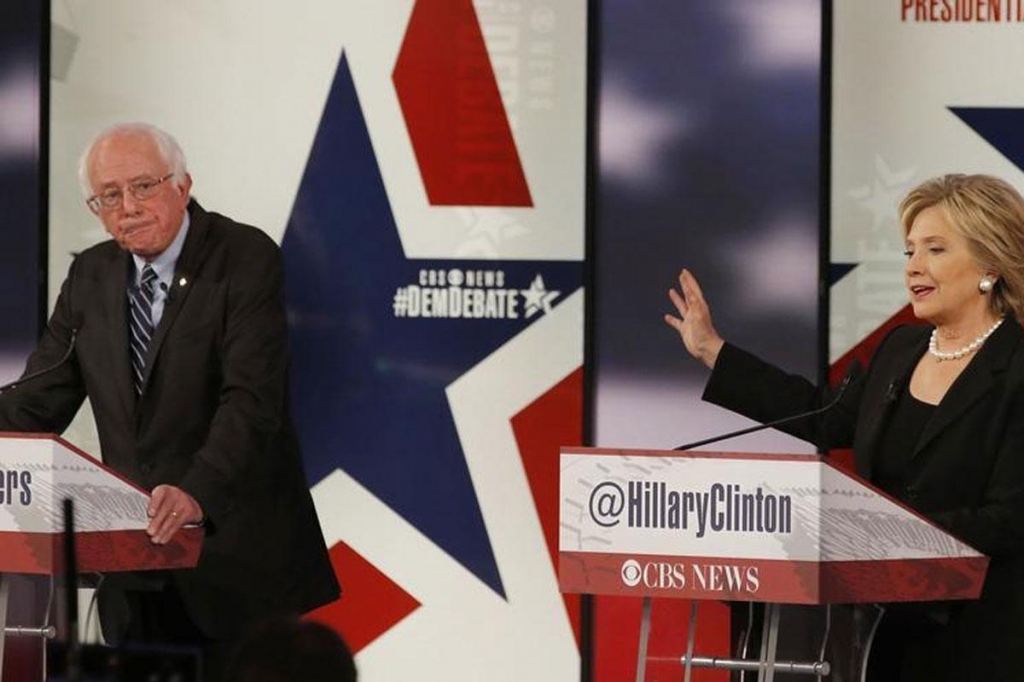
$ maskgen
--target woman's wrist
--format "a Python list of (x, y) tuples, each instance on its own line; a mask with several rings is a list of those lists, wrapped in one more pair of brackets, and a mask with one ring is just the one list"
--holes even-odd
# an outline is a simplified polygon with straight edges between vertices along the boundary
[(724, 346), (724, 340), (720, 337), (716, 336), (714, 340), (708, 343), (704, 348), (700, 354), (700, 359), (709, 369), (713, 369), (716, 363), (721, 350)]

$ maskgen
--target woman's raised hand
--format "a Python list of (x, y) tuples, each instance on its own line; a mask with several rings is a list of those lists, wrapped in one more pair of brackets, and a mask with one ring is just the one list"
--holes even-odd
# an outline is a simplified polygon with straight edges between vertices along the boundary
[(664, 317), (665, 322), (677, 330), (688, 352), (694, 357), (700, 360), (709, 368), (713, 367), (724, 342), (713, 326), (710, 311), (696, 280), (687, 269), (683, 269), (679, 276), (679, 291), (674, 288), (669, 290), (669, 297), (678, 312), (678, 317), (667, 313)]

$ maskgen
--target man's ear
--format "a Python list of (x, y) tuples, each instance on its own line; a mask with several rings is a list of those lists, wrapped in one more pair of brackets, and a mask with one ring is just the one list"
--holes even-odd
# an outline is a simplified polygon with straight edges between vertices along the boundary
[(177, 186), (182, 195), (187, 198), (189, 196), (192, 183), (192, 179), (190, 174), (186, 173), (184, 178), (182, 182)]

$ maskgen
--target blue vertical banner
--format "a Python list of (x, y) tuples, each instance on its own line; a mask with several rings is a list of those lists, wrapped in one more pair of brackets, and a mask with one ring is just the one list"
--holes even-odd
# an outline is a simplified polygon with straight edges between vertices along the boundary
[[(0, 4), (0, 384), (16, 379), (20, 375), (37, 336), (41, 317), (40, 254), (44, 226), (41, 142), (44, 102), (43, 73), (46, 20), (48, 16), (42, 3), (32, 0), (10, 0)], [(6, 622), (13, 624), (32, 622), (47, 606), (45, 588), (22, 576), (8, 575), (6, 587), (11, 599), (4, 604)], [(39, 639), (8, 637), (0, 664), (12, 679), (43, 679), (45, 651)], [(0, 487), (0, 498), (10, 489), (6, 483)], [(4, 465), (0, 461), (0, 475), (6, 476)]]
[(40, 3), (27, 0), (13, 0), (0, 7), (0, 149), (0, 242), (0, 335), (0, 383), (15, 378), (20, 372), (36, 337), (39, 314), (39, 264), (42, 196), (40, 161), (40, 134), (42, 98), (42, 55), (44, 14)]
[[(595, 280), (593, 377), (596, 388), (594, 430), (600, 447), (669, 448), (750, 425), (747, 419), (701, 400), (709, 370), (687, 354), (677, 334), (663, 323), (663, 314), (675, 311), (666, 294), (685, 266), (698, 278), (719, 332), (729, 341), (771, 359), (790, 371), (814, 378), (818, 374), (819, 135), (822, 3), (817, 0), (766, 0), (731, 2), (716, 0), (602, 0), (600, 15), (599, 155), (593, 245)], [(594, 601), (594, 682), (615, 682), (636, 677), (641, 600), (599, 596)], [(681, 679), (680, 656), (685, 653), (689, 604), (681, 599), (654, 600), (647, 678)], [(695, 636), (698, 653), (726, 657), (731, 653), (727, 611), (704, 602)], [(703, 448), (736, 452), (811, 452), (811, 445), (776, 431), (765, 431)], [(694, 670), (694, 680), (727, 680), (727, 672)]]

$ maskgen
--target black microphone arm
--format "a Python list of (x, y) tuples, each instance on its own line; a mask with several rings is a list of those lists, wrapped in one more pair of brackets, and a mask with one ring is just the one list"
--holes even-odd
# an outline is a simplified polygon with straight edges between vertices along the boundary
[(67, 349), (59, 361), (43, 369), (21, 377), (11, 382), (0, 386), (0, 393), (16, 388), (23, 383), (43, 376), (57, 369), (65, 364), (70, 358), (74, 351), (79, 329), (80, 328), (76, 327), (71, 329)]
[(854, 359), (851, 363), (842, 382), (839, 387), (833, 399), (826, 405), (813, 410), (789, 416), (724, 434), (712, 437), (678, 446), (674, 450), (683, 451), (774, 427), (791, 422), (823, 414), (834, 408), (840, 401), (854, 378), (859, 372), (861, 368), (860, 362)]

